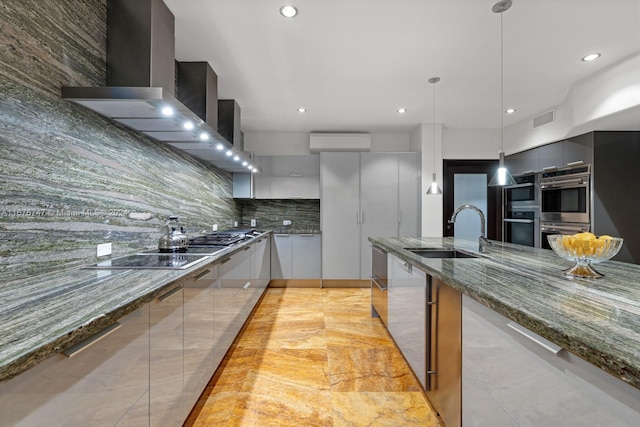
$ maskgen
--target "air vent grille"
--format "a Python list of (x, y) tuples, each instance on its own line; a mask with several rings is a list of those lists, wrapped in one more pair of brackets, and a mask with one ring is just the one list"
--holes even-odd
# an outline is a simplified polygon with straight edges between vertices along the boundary
[(549, 111), (533, 118), (533, 127), (535, 128), (552, 123), (555, 121), (555, 110), (551, 110)]

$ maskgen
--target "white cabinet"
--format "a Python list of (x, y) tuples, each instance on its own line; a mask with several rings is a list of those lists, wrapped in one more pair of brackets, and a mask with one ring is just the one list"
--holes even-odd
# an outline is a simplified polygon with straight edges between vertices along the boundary
[(149, 421), (149, 402), (146, 398), (149, 384), (149, 304), (125, 316), (109, 327), (61, 353), (50, 357), (31, 369), (10, 380), (0, 384), (0, 426), (113, 426), (122, 420), (131, 426), (147, 426)]
[(299, 279), (321, 279), (321, 248), (322, 242), (320, 234), (275, 234), (272, 241), (271, 274), (272, 279), (280, 280)]
[(254, 175), (255, 197), (259, 199), (286, 199), (290, 198), (309, 199), (320, 199), (320, 160), (319, 155), (301, 155), (299, 156), (256, 156), (256, 161), (261, 173)]
[(213, 264), (183, 280), (184, 294), (184, 418), (186, 418), (214, 373), (214, 296), (215, 289), (218, 285), (218, 266)]
[(321, 204), (322, 248), (322, 269), (323, 279), (349, 279), (368, 280), (371, 269), (371, 254), (368, 236), (390, 237), (419, 235), (419, 192), (420, 166), (415, 153), (377, 153), (327, 152), (321, 154), (322, 194)]
[(640, 390), (632, 387), (568, 352), (550, 343), (486, 307), (464, 296), (463, 303), (463, 384), (462, 402), (463, 422), (464, 427), (499, 426), (636, 426), (640, 417)]
[(292, 247), (292, 279), (321, 279), (321, 234), (294, 234), (291, 241)]
[(184, 420), (183, 387), (184, 375), (183, 367), (184, 337), (184, 320), (183, 289), (181, 285), (158, 297), (150, 303), (150, 358), (149, 379), (150, 401), (150, 426), (172, 426), (181, 425)]
[(395, 256), (388, 254), (388, 286), (387, 290), (388, 316), (388, 330), (422, 385), (426, 388), (426, 362), (427, 316), (427, 278), (424, 272)]

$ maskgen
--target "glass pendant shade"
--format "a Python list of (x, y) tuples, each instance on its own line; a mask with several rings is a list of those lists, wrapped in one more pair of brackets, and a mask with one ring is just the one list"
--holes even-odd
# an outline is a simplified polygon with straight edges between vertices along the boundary
[(426, 193), (428, 195), (437, 195), (442, 194), (442, 191), (438, 184), (436, 180), (436, 175), (435, 171), (432, 175), (432, 182), (428, 189)]
[(499, 186), (514, 185), (515, 181), (513, 177), (504, 164), (504, 153), (500, 151), (499, 167), (498, 169), (490, 181), (488, 186), (492, 187), (495, 186)]

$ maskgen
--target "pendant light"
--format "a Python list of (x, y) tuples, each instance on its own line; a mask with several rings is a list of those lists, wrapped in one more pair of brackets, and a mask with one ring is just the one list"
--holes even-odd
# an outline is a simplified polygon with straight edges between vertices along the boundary
[(433, 148), (433, 167), (432, 182), (428, 189), (426, 193), (428, 195), (441, 195), (442, 191), (437, 182), (436, 177), (436, 132), (435, 109), (435, 84), (440, 81), (440, 77), (433, 77), (428, 80), (429, 83), (433, 84)]
[(492, 6), (492, 12), (500, 14), (500, 98), (501, 103), (500, 110), (501, 123), (500, 136), (499, 167), (487, 186), (503, 186), (516, 184), (512, 176), (504, 164), (504, 149), (503, 145), (504, 133), (504, 110), (503, 106), (504, 102), (504, 98), (503, 94), (504, 88), (504, 72), (503, 33), (503, 13), (510, 8), (512, 4), (512, 0), (502, 0)]

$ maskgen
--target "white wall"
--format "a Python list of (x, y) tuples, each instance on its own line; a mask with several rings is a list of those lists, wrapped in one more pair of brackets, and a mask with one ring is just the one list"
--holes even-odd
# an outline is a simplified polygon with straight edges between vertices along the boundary
[(533, 129), (532, 118), (527, 118), (505, 129), (505, 153), (510, 154), (562, 139), (596, 130), (640, 130), (640, 53), (613, 65), (574, 84), (561, 104), (555, 107), (556, 115), (556, 122)]
[(445, 128), (443, 131), (443, 158), (448, 159), (497, 159), (499, 156), (500, 140), (500, 131), (495, 129), (453, 129)]

